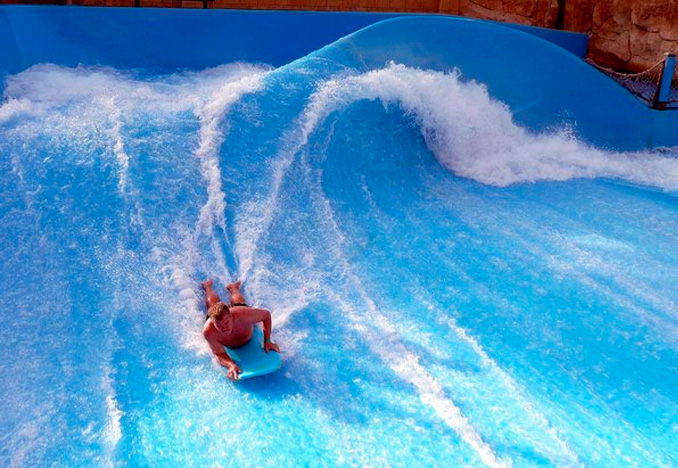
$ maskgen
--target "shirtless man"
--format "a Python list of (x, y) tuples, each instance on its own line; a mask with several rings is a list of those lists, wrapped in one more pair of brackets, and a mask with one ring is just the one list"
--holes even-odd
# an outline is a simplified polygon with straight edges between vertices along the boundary
[(213, 289), (213, 280), (208, 280), (200, 284), (205, 291), (208, 316), (203, 328), (203, 334), (220, 364), (228, 370), (227, 375), (232, 380), (238, 380), (241, 369), (224, 350), (224, 346), (229, 347), (239, 347), (249, 342), (252, 337), (254, 325), (259, 322), (263, 322), (264, 343), (263, 348), (266, 352), (273, 351), (280, 352), (279, 346), (271, 341), (272, 322), (269, 310), (248, 307), (240, 290), (240, 281), (225, 286), (231, 296), (229, 306), (222, 302), (219, 296)]

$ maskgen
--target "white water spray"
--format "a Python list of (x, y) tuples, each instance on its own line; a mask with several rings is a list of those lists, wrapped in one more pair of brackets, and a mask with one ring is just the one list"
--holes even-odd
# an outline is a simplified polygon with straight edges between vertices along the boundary
[(457, 174), (489, 185), (504, 186), (519, 183), (543, 181), (561, 181), (577, 178), (615, 178), (672, 191), (678, 190), (678, 159), (650, 152), (614, 153), (595, 149), (576, 139), (567, 128), (559, 132), (535, 135), (514, 124), (510, 110), (506, 105), (490, 97), (485, 86), (474, 82), (463, 83), (460, 79), (460, 74), (414, 69), (392, 63), (385, 68), (354, 76), (339, 77), (324, 82), (311, 97), (305, 111), (304, 135), (306, 139), (328, 115), (361, 100), (379, 100), (386, 106), (399, 105), (420, 127), (428, 146), (442, 165)]

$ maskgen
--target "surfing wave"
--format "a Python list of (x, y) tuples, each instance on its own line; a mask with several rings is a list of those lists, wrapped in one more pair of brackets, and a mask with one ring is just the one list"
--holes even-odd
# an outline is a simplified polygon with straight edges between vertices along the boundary
[(678, 160), (675, 155), (655, 152), (609, 152), (591, 147), (577, 138), (575, 128), (567, 125), (548, 133), (534, 134), (517, 125), (508, 106), (492, 98), (484, 85), (473, 81), (465, 82), (460, 71), (448, 73), (410, 68), (399, 64), (392, 63), (384, 68), (357, 75), (337, 76), (322, 83), (310, 98), (304, 113), (304, 134), (308, 135), (332, 113), (345, 108), (361, 100), (380, 100), (385, 107), (399, 106), (420, 128), (428, 147), (442, 165), (456, 174), (485, 184), (502, 187), (513, 184), (544, 181), (563, 181), (575, 178), (613, 178), (673, 191), (678, 189)]

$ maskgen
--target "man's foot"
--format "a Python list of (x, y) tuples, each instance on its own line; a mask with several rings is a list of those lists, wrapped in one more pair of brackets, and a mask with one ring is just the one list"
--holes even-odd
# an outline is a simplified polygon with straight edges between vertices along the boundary
[(206, 290), (209, 288), (211, 288), (213, 284), (213, 280), (209, 279), (205, 281), (201, 283), (200, 282), (201, 287)]
[(236, 281), (236, 282), (226, 285), (226, 289), (232, 294), (235, 292), (237, 292), (240, 290), (241, 282), (242, 281)]

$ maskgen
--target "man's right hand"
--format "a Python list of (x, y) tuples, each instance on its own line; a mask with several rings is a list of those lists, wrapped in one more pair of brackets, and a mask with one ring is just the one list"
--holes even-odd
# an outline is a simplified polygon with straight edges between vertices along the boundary
[(237, 364), (233, 363), (228, 363), (226, 367), (227, 367), (228, 372), (227, 373), (228, 378), (234, 381), (239, 380), (239, 375), (242, 371), (240, 367)]

